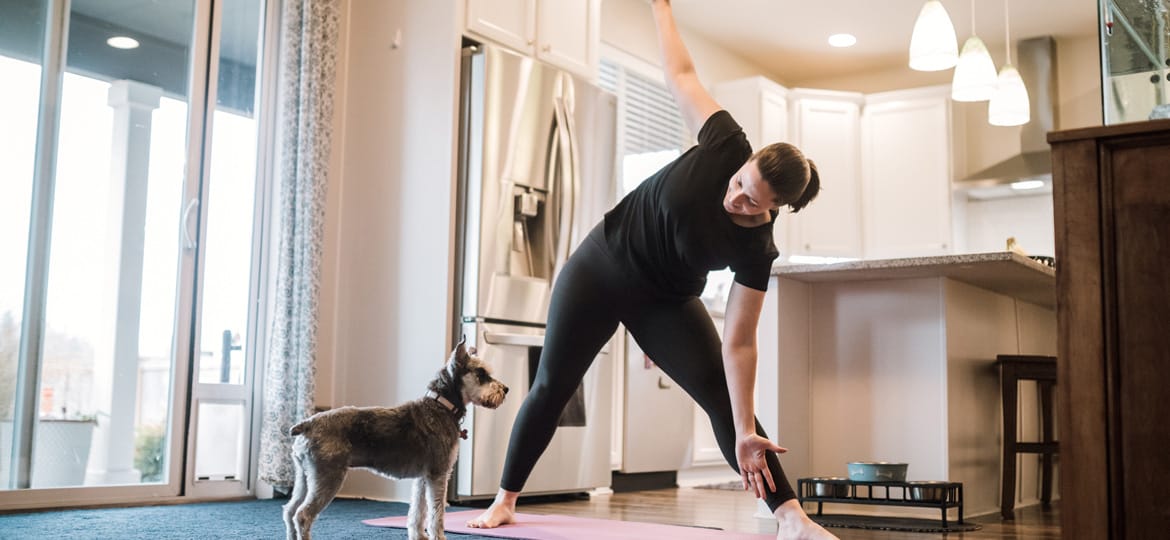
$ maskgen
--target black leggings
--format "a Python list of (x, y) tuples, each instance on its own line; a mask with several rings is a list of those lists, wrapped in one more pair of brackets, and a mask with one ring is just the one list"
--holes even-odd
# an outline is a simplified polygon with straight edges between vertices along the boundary
[[(535, 378), (513, 426), (501, 482), (502, 489), (519, 492), (553, 436), (559, 417), (596, 355), (622, 322), (649, 357), (707, 412), (725, 460), (738, 472), (732, 407), (722, 361), (721, 342), (711, 319), (702, 302), (696, 297), (665, 300), (654, 296), (622, 270), (606, 249), (602, 225), (598, 225), (572, 255), (558, 276), (552, 293), (544, 345)], [(773, 511), (784, 502), (796, 496), (782, 469), (775, 453), (769, 452), (765, 459), (779, 491), (767, 495), (766, 502)], [(756, 433), (767, 438), (757, 418)]]

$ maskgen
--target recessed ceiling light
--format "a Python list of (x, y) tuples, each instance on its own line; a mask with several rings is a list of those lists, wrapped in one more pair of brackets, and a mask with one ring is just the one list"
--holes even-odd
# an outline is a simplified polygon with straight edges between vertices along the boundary
[(841, 33), (843, 34), (836, 34), (829, 36), (828, 41), (831, 46), (836, 47), (849, 47), (854, 45), (857, 41), (856, 37), (850, 34)]
[(133, 49), (139, 47), (139, 42), (132, 38), (124, 36), (115, 36), (107, 39), (107, 44), (112, 47), (120, 49)]

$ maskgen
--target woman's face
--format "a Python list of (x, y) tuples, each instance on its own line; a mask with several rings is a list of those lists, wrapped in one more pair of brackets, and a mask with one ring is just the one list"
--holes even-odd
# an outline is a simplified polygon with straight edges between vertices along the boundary
[(762, 178), (755, 160), (753, 159), (745, 163), (730, 179), (723, 200), (723, 208), (730, 214), (749, 216), (760, 215), (779, 207), (775, 194), (766, 181)]

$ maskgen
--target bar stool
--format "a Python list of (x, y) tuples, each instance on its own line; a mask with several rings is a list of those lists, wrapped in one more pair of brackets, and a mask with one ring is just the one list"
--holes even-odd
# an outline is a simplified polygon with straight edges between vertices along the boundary
[[(1051, 356), (1027, 355), (998, 355), (996, 363), (1000, 370), (1003, 411), (1003, 457), (1001, 507), (1001, 517), (1006, 520), (1014, 520), (1017, 460), (1017, 454), (1024, 453), (1040, 454), (1042, 478), (1041, 493), (1041, 502), (1046, 509), (1051, 501), (1053, 459), (1058, 450), (1058, 444), (1053, 435), (1053, 391), (1056, 381), (1056, 358)], [(1041, 418), (1041, 442), (1017, 442), (1018, 384), (1020, 380), (1037, 380)]]

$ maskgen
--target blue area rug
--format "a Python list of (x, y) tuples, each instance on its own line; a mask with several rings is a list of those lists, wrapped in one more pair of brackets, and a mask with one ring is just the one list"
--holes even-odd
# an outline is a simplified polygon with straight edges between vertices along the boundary
[[(126, 508), (69, 510), (0, 515), (0, 539), (38, 540), (45, 539), (123, 539), (127, 540), (190, 539), (283, 539), (285, 534), (280, 508), (288, 499), (273, 499)], [(312, 530), (314, 538), (329, 539), (360, 539), (396, 540), (408, 538), (405, 530), (375, 527), (362, 524), (361, 520), (396, 515), (405, 515), (409, 507), (405, 503), (347, 499), (337, 499), (320, 515)], [(450, 540), (489, 540), (489, 536), (449, 534)], [(452, 512), (467, 508), (451, 507)]]

